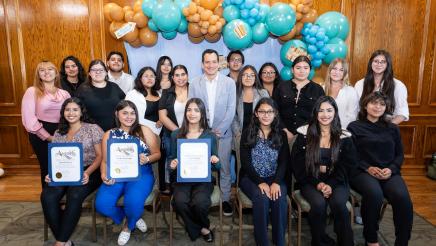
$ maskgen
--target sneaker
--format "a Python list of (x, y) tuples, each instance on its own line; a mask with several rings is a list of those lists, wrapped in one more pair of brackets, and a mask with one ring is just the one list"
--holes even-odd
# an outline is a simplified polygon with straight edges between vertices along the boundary
[(118, 245), (122, 246), (125, 245), (126, 245), (130, 238), (131, 232), (129, 231), (121, 231), (120, 235), (119, 233), (118, 241)]
[(147, 226), (145, 222), (141, 217), (136, 223), (136, 225), (135, 223), (137, 229), (138, 229), (142, 232), (146, 232), (147, 230)]
[(224, 201), (222, 204), (223, 208), (223, 215), (226, 216), (232, 216), (233, 212), (232, 206), (231, 205), (228, 201)]

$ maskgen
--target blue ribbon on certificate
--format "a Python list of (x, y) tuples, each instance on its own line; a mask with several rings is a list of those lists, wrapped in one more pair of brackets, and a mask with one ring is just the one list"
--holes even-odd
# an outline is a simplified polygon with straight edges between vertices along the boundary
[(133, 138), (131, 139), (109, 139), (107, 142), (107, 177), (110, 179), (114, 179), (118, 182), (122, 182), (133, 181), (140, 179), (141, 174), (139, 164), (139, 147), (140, 143), (138, 138)]
[(210, 161), (211, 155), (211, 139), (177, 139), (177, 156), (178, 160), (177, 175), (177, 182), (211, 182), (211, 165)]
[(77, 186), (82, 185), (83, 169), (83, 147), (81, 143), (48, 143), (48, 163), (49, 175), (51, 182), (47, 184), (50, 186)]

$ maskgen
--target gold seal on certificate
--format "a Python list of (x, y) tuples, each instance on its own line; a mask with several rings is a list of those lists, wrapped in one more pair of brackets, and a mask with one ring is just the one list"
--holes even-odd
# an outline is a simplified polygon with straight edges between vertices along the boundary
[(139, 176), (139, 145), (137, 140), (131, 139), (112, 139), (108, 141), (108, 162), (109, 166), (108, 171), (109, 177), (117, 180), (118, 181), (126, 181), (138, 178)]
[(61, 172), (57, 172), (55, 176), (57, 176), (55, 177), (59, 179), (62, 178), (62, 173)]
[(81, 184), (82, 172), (82, 160), (81, 145), (74, 143), (68, 143), (58, 144), (54, 143), (50, 145), (49, 154), (49, 165), (51, 177), (53, 185), (74, 185)]

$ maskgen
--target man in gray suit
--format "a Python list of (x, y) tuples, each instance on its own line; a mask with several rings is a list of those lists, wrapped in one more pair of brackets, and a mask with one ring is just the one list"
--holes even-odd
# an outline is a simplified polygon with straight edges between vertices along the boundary
[(232, 136), (231, 124), (235, 115), (236, 101), (236, 89), (235, 82), (230, 78), (218, 72), (219, 64), (219, 57), (217, 51), (210, 49), (206, 49), (202, 55), (202, 67), (204, 74), (195, 78), (190, 82), (189, 89), (189, 98), (200, 98), (205, 103), (209, 125), (217, 136), (219, 140), (218, 149), (218, 153), (221, 164), (220, 179), (220, 184), (223, 195), (223, 214), (226, 216), (232, 216), (232, 207), (230, 204), (231, 187), (230, 164), (230, 160)]

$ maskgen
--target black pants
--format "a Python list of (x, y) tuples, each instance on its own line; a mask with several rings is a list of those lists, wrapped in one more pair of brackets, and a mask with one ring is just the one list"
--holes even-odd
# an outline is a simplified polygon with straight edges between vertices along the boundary
[[(40, 164), (41, 178), (41, 185), (44, 186), (45, 182), (44, 180), (46, 175), (48, 174), (48, 141), (41, 140), (37, 135), (30, 133), (29, 134), (29, 140), (36, 155), (39, 163)], [(40, 121), (43, 125), (43, 127), (46, 131), (52, 135), (53, 135), (57, 128), (58, 127), (58, 123), (52, 123), (48, 122)]]
[(174, 183), (174, 189), (173, 194), (174, 198), (173, 205), (176, 211), (182, 218), (184, 222), (186, 231), (187, 231), (189, 236), (192, 241), (196, 240), (201, 234), (201, 228), (210, 228), (210, 222), (208, 218), (208, 214), (211, 203), (211, 195), (213, 191), (213, 183)]
[(413, 207), (406, 184), (400, 175), (395, 175), (386, 180), (379, 180), (368, 174), (363, 172), (351, 179), (352, 188), (354, 189), (362, 195), (361, 213), (363, 221), (364, 227), (363, 233), (366, 241), (369, 243), (374, 243), (378, 242), (377, 236), (377, 232), (379, 229), (378, 223), (380, 218), (380, 213), (384, 196), (388, 200), (392, 207), (393, 211), (393, 218), (396, 238), (395, 243), (396, 246), (400, 246), (407, 245), (411, 235), (413, 220)]
[(303, 196), (308, 202), (310, 204), (311, 208), (308, 214), (309, 226), (310, 224), (312, 239), (312, 246), (331, 245), (328, 237), (325, 232), (326, 222), (327, 204), (329, 206), (334, 218), (334, 230), (337, 236), (338, 241), (337, 244), (341, 246), (346, 245), (354, 245), (353, 234), (351, 226), (350, 216), (346, 204), (349, 198), (349, 188), (344, 185), (339, 185), (334, 188), (330, 197), (326, 199), (323, 196), (321, 192), (316, 189), (312, 184), (304, 184), (301, 188), (301, 192)]
[[(99, 187), (101, 183), (101, 179), (99, 170), (95, 170), (89, 178), (89, 182), (85, 185), (79, 186), (52, 186), (44, 185), (40, 198), (45, 218), (53, 233), (57, 241), (64, 242), (69, 240), (80, 218), (82, 206), (82, 204), (86, 197)], [(66, 202), (65, 209), (61, 210), (59, 201), (61, 200), (64, 195), (66, 195)]]

